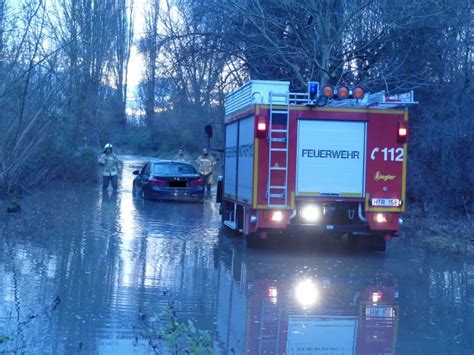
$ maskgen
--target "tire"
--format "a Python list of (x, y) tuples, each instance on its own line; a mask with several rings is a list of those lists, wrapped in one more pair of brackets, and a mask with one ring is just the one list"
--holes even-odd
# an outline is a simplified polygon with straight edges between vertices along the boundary
[(149, 193), (146, 189), (142, 188), (142, 198), (145, 200), (151, 200), (151, 197)]
[(354, 251), (358, 249), (359, 245), (359, 237), (356, 236), (352, 233), (348, 233), (347, 238), (347, 244), (348, 248), (350, 251)]
[(133, 184), (132, 189), (132, 196), (139, 196), (139, 190), (136, 185), (137, 184)]

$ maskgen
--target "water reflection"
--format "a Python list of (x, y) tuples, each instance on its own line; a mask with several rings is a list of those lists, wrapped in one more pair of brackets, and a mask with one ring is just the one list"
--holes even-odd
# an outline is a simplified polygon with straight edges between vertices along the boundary
[(253, 251), (240, 254), (230, 245), (226, 252), (227, 241), (221, 245), (222, 253), (219, 264), (218, 317), (217, 321), (218, 337), (229, 353), (270, 354), (391, 354), (395, 352), (396, 335), (399, 318), (398, 286), (394, 276), (383, 272), (384, 260), (374, 260), (367, 265), (363, 257), (314, 256), (280, 252), (256, 255)]
[(443, 255), (397, 245), (384, 256), (376, 255), (346, 255), (341, 252), (329, 253), (308, 252), (303, 250), (289, 251), (276, 250), (268, 251), (251, 251), (243, 249), (240, 243), (225, 237), (220, 240), (218, 269), (219, 273), (217, 331), (217, 336), (226, 353), (249, 354), (432, 354), (470, 354), (474, 348), (474, 296), (474, 264)]
[(98, 354), (146, 354), (151, 352), (147, 339), (143, 337), (144, 324), (138, 314), (155, 315), (163, 314), (170, 300), (175, 303), (180, 320), (193, 320), (197, 327), (211, 331), (215, 314), (215, 276), (213, 247), (219, 227), (216, 207), (209, 203), (197, 205), (165, 204), (134, 199), (130, 187), (133, 176), (126, 161), (119, 193), (104, 192), (94, 187), (77, 187), (69, 190), (51, 189), (29, 197), (23, 215), (7, 221), (1, 241), (0, 262), (0, 336), (9, 338), (0, 342), (0, 352), (19, 352), (45, 354), (73, 354), (77, 353)]

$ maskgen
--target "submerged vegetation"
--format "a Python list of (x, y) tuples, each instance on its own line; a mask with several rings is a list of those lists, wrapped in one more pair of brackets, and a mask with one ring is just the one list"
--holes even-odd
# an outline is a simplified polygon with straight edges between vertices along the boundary
[(161, 316), (155, 315), (149, 316), (141, 312), (139, 315), (144, 324), (143, 337), (148, 340), (148, 343), (156, 354), (164, 353), (179, 354), (184, 354), (203, 355), (212, 353), (212, 338), (209, 332), (196, 328), (195, 324), (190, 320), (183, 322), (179, 321), (177, 314), (176, 304), (170, 301), (165, 311)]

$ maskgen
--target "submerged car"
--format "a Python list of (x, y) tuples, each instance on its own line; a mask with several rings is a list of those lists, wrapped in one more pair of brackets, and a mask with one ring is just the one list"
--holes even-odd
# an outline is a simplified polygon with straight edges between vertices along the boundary
[(187, 201), (202, 201), (204, 197), (204, 181), (200, 175), (190, 163), (175, 161), (162, 160), (158, 161), (150, 161), (145, 164), (141, 171), (135, 170), (132, 174), (137, 175), (133, 181), (133, 188), (134, 194), (139, 194), (145, 199), (149, 200), (153, 199), (160, 200)]

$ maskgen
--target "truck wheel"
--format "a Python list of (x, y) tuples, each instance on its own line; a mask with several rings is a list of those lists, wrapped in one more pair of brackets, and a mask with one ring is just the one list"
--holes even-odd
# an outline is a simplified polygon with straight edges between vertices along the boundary
[(256, 233), (252, 233), (248, 234), (245, 234), (245, 238), (246, 242), (248, 248), (257, 248), (261, 247), (262, 243), (261, 241)]
[(347, 245), (349, 250), (352, 251), (357, 250), (357, 249), (359, 245), (359, 237), (356, 236), (352, 233), (348, 233), (347, 238)]

